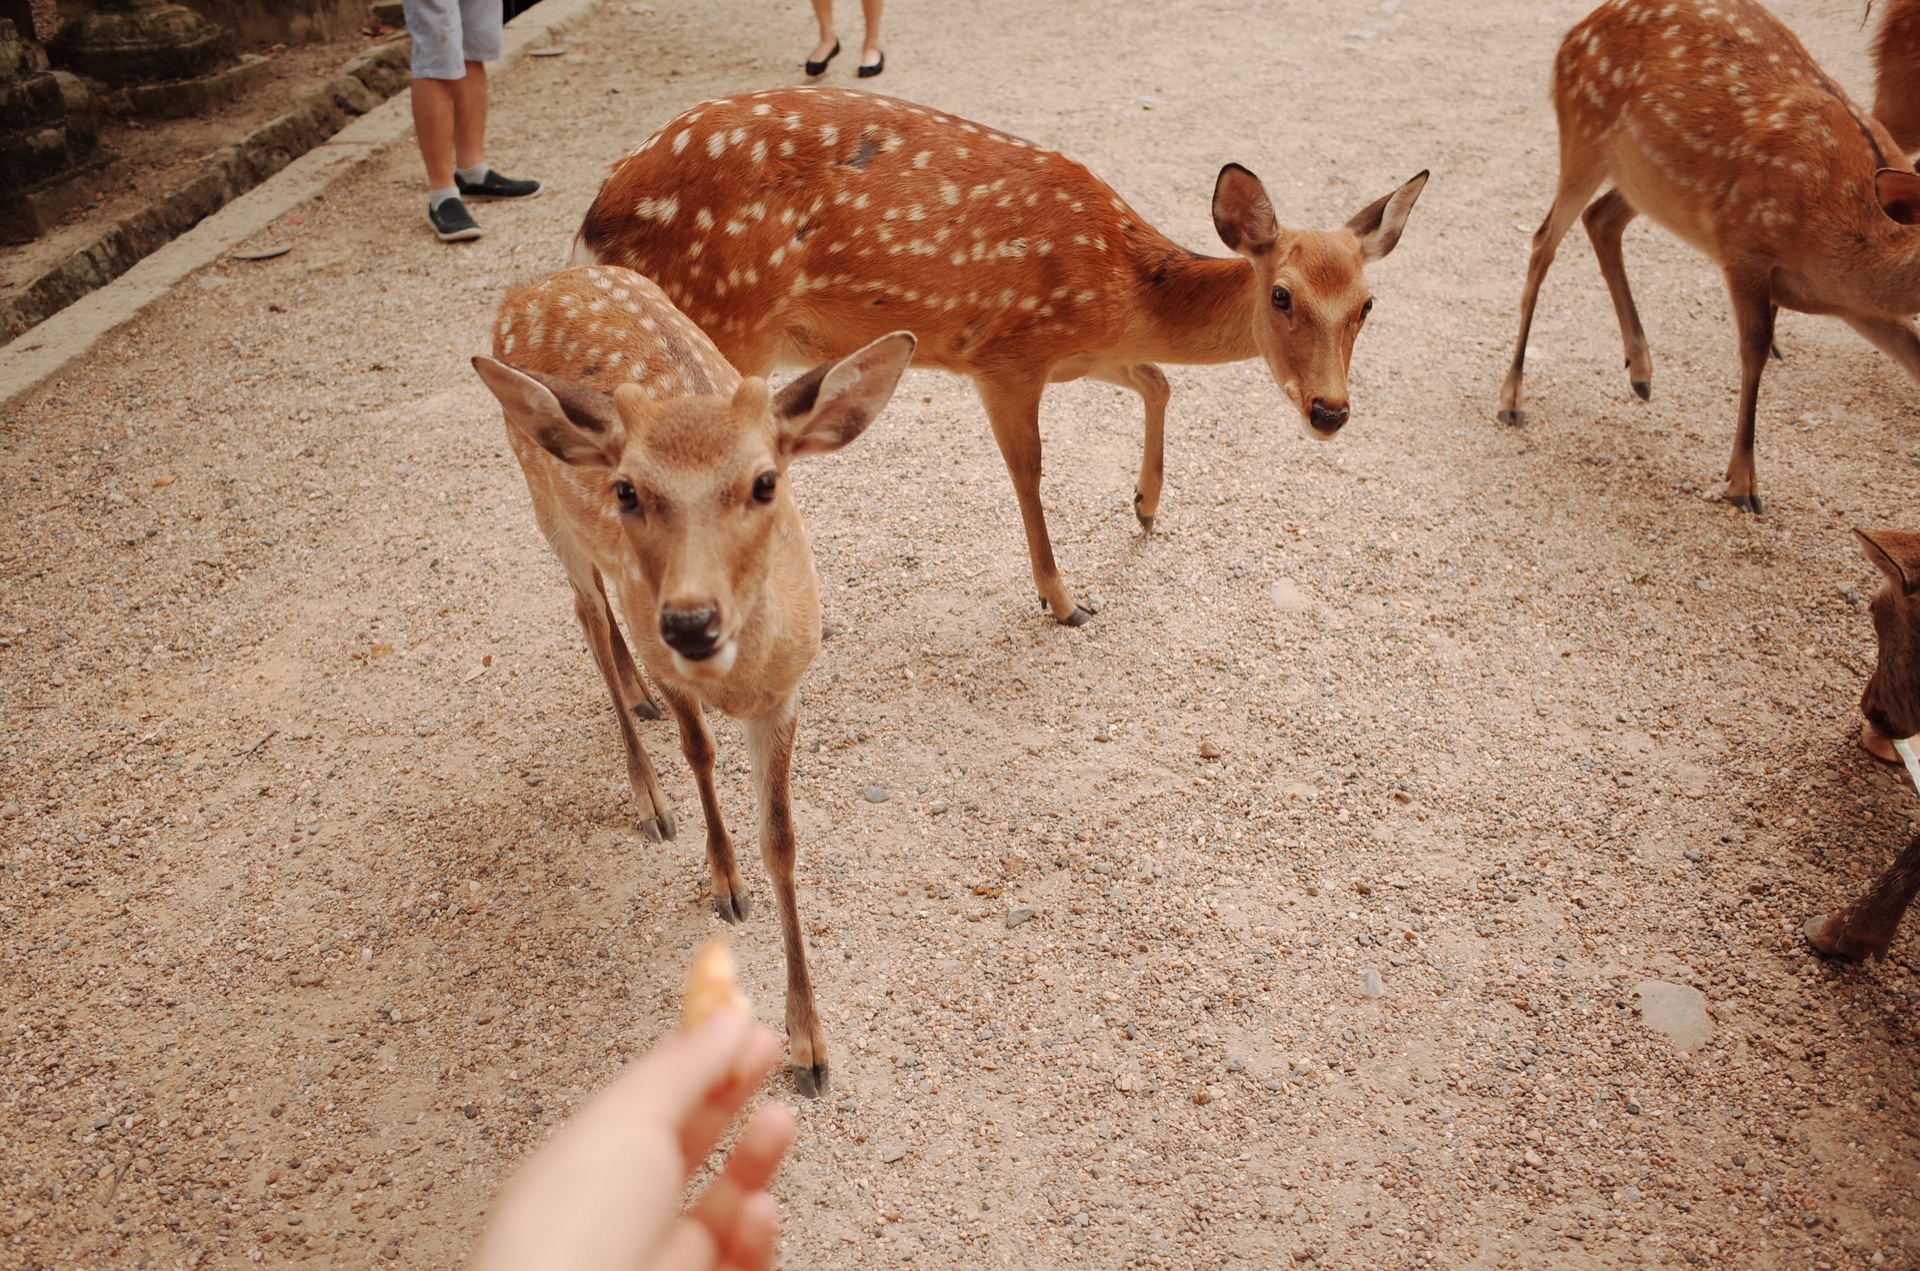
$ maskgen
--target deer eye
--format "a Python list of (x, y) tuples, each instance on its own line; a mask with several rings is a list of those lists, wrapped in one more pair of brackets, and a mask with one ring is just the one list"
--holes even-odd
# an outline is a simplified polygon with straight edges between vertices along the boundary
[(623, 479), (614, 482), (613, 491), (622, 511), (626, 513), (633, 513), (638, 511), (638, 504), (637, 493), (634, 486), (629, 482)]
[(777, 473), (767, 472), (757, 477), (754, 483), (752, 493), (754, 501), (760, 504), (768, 504), (773, 500), (777, 486)]
[(1274, 286), (1271, 295), (1271, 302), (1274, 309), (1284, 314), (1290, 315), (1292, 310), (1292, 299), (1290, 291), (1285, 286)]

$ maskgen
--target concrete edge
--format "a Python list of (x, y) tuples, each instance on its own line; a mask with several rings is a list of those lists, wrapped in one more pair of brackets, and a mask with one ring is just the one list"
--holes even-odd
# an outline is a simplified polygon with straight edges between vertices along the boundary
[[(9, 406), (50, 379), (191, 274), (405, 136), (412, 129), (410, 100), (398, 93), (286, 167), (133, 266), (119, 278), (55, 314), (0, 349), (0, 406)], [(530, 47), (591, 14), (604, 0), (544, 0), (506, 26), (498, 71), (512, 67)]]

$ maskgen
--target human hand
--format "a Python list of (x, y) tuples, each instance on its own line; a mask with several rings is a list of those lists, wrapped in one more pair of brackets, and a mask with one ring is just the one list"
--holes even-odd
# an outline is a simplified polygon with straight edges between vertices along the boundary
[(794, 1113), (783, 1104), (768, 1103), (749, 1119), (721, 1171), (683, 1218), (677, 1208), (689, 1176), (707, 1157), (748, 1098), (759, 1089), (781, 1052), (780, 1038), (735, 1010), (724, 1010), (691, 1031), (675, 1031), (594, 1099), (535, 1154), (501, 1196), (472, 1266), (476, 1271), (764, 1271), (772, 1265), (777, 1225), (777, 1201), (764, 1190), (795, 1135)]

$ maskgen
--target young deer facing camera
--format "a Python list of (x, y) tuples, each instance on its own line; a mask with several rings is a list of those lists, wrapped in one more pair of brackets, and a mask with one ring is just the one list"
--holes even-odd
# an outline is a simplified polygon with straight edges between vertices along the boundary
[(1219, 172), (1212, 207), (1216, 229), (1240, 259), (1207, 259), (1180, 247), (1150, 226), (1090, 170), (1052, 150), (906, 101), (856, 91), (795, 88), (706, 102), (679, 115), (615, 167), (583, 221), (574, 259), (633, 267), (651, 277), (704, 328), (731, 363), (750, 374), (842, 355), (897, 327), (918, 335), (917, 363), (973, 377), (1014, 484), (1040, 600), (1056, 620), (1074, 626), (1088, 621), (1055, 566), (1041, 501), (1040, 403), (1046, 384), (1088, 377), (1132, 389), (1145, 403), (1145, 447), (1134, 503), (1140, 523), (1151, 530), (1162, 488), (1164, 419), (1170, 386), (1156, 363), (1220, 363), (1263, 357), (1313, 437), (1329, 439), (1349, 417), (1347, 372), (1355, 339), (1373, 302), (1362, 268), (1392, 251), (1427, 177), (1425, 171), (1332, 231), (1283, 229), (1258, 178), (1236, 164)]
[(701, 714), (706, 704), (744, 722), (758, 800), (760, 847), (776, 896), (787, 964), (786, 1021), (795, 1080), (801, 1093), (813, 1096), (828, 1085), (828, 1055), (816, 1013), (797, 911), (789, 779), (799, 683), (820, 645), (821, 621), (813, 553), (785, 474), (794, 457), (836, 450), (856, 438), (886, 404), (915, 347), (910, 333), (890, 333), (772, 393), (761, 378), (743, 378), (651, 281), (623, 268), (575, 268), (535, 283), (507, 298), (494, 331), (494, 357), (474, 358), (475, 369), (506, 410), (508, 439), (525, 475), (540, 526), (568, 572), (579, 617), (619, 717), (634, 792), (651, 830), (671, 839), (676, 826), (629, 716), (644, 692), (607, 604), (619, 608), (643, 663), (676, 719), (702, 804), (716, 912), (727, 922), (745, 919), (749, 904), (713, 785), (714, 743)]
[(1755, 419), (1760, 379), (1770, 353), (1778, 307), (1837, 316), (1920, 379), (1920, 341), (1909, 318), (1920, 310), (1920, 179), (1883, 126), (1862, 112), (1828, 79), (1790, 30), (1753, 0), (1610, 0), (1571, 29), (1555, 60), (1552, 91), (1561, 137), (1559, 184), (1552, 208), (1533, 238), (1513, 359), (1500, 394), (1499, 419), (1520, 425), (1522, 372), (1534, 306), (1560, 241), (1577, 215), (1583, 221), (1616, 309), (1630, 383), (1642, 399), (1651, 395), (1652, 359), (1625, 273), (1620, 243), (1626, 226), (1642, 212), (1709, 256), (1724, 272), (1738, 331), (1742, 376), (1736, 439), (1727, 471), (1727, 499), (1742, 510), (1761, 511), (1754, 464)]

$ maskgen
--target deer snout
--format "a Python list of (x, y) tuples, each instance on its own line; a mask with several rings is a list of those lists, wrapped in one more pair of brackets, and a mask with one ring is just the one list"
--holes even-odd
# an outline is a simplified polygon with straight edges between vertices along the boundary
[(717, 652), (721, 638), (721, 618), (717, 606), (707, 604), (693, 607), (663, 607), (659, 614), (659, 627), (662, 640), (677, 654), (693, 662), (703, 661)]
[(1318, 433), (1329, 436), (1338, 431), (1349, 418), (1349, 405), (1344, 402), (1335, 404), (1322, 397), (1314, 397), (1311, 403), (1309, 415), (1311, 427)]

